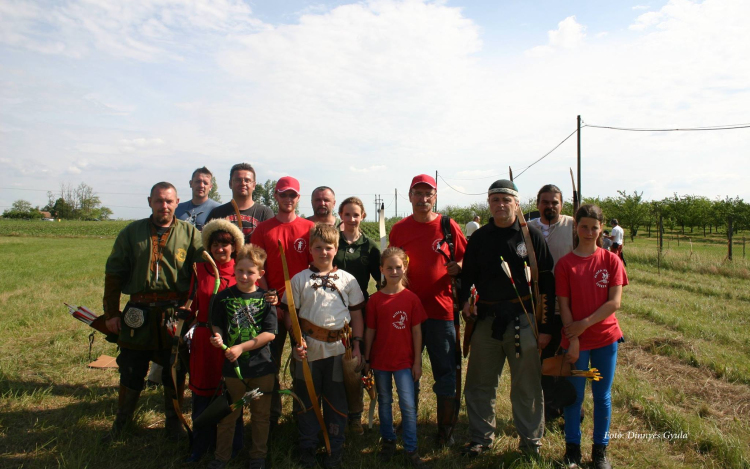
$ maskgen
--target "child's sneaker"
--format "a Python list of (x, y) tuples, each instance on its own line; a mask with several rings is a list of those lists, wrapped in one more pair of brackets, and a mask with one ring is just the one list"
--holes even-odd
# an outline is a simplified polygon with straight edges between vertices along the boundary
[(411, 467), (420, 468), (424, 468), (428, 467), (427, 462), (423, 460), (416, 450), (415, 451), (406, 453), (407, 461)]
[(351, 433), (358, 435), (363, 435), (364, 433), (364, 429), (362, 425), (361, 420), (350, 420), (348, 424), (348, 427)]
[(381, 462), (387, 462), (391, 460), (395, 452), (396, 448), (396, 441), (392, 440), (382, 439), (381, 444), (381, 448), (379, 454), (379, 458)]

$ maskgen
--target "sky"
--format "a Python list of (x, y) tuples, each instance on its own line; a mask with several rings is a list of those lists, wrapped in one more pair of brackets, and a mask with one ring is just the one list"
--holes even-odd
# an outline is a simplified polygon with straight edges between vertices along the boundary
[(739, 0), (604, 2), (597, 0), (379, 0), (352, 2), (205, 0), (0, 0), (0, 211), (22, 198), (40, 206), (63, 184), (90, 184), (116, 217), (131, 219), (149, 216), (146, 198), (151, 185), (164, 179), (176, 185), (182, 202), (191, 198), (188, 183), (193, 169), (205, 165), (215, 173), (223, 202), (231, 198), (227, 177), (233, 163), (249, 162), (256, 168), (258, 182), (290, 175), (300, 179), (302, 190), (301, 212), (311, 214), (309, 194), (317, 185), (333, 186), (340, 200), (355, 194), (372, 208), (377, 193), (383, 198), (388, 216), (411, 213), (406, 195), (413, 175), (438, 173), (438, 207), (486, 201), (487, 187), (513, 170), (522, 199), (532, 198), (543, 184), (555, 183), (570, 197), (570, 168), (576, 169), (577, 141), (575, 134), (540, 162), (529, 167), (576, 130), (576, 116), (581, 115), (582, 195), (616, 196), (618, 190), (643, 192), (645, 199), (661, 199), (674, 193), (750, 199), (750, 129), (680, 132), (628, 132), (584, 126), (591, 125), (654, 129), (688, 128), (750, 123), (750, 42), (747, 38), (750, 2)]

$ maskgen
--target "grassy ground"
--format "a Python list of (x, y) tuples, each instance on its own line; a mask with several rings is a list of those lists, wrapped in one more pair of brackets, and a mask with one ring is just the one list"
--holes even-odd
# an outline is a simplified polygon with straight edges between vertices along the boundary
[[(683, 240), (678, 249), (671, 239), (658, 273), (654, 240), (645, 238), (625, 244), (631, 283), (625, 290), (622, 312), (617, 313), (627, 340), (622, 346), (613, 391), (612, 431), (623, 436), (611, 441), (610, 452), (615, 468), (669, 467), (750, 467), (750, 335), (746, 333), (750, 300), (750, 274), (747, 261), (723, 262), (727, 249), (717, 242), (693, 243), (693, 255)], [(185, 467), (186, 445), (169, 443), (162, 436), (163, 420), (161, 390), (146, 390), (140, 403), (132, 435), (108, 448), (97, 445), (98, 438), (110, 427), (116, 406), (117, 371), (87, 369), (89, 329), (68, 316), (63, 300), (100, 310), (103, 266), (113, 240), (90, 235), (81, 224), (76, 238), (0, 236), (0, 254), (6, 267), (0, 285), (0, 330), (5, 331), (0, 349), (0, 467), (48, 468), (142, 467), (147, 468)], [(421, 452), (438, 468), (556, 467), (564, 451), (564, 437), (556, 424), (549, 425), (540, 462), (527, 462), (516, 453), (517, 437), (512, 426), (507, 373), (501, 379), (497, 406), (498, 440), (490, 453), (470, 462), (432, 444), (436, 409), (427, 365), (421, 398), (419, 435)], [(294, 467), (296, 427), (288, 413), (272, 441), (269, 461), (274, 468)], [(345, 467), (371, 467), (377, 464), (378, 433), (376, 429), (348, 440)], [(116, 355), (115, 347), (98, 335), (93, 345), (92, 359), (101, 354)], [(587, 396), (583, 446), (587, 456), (591, 442), (591, 400)], [(466, 414), (462, 409), (456, 440), (463, 442), (468, 434)], [(245, 450), (231, 467), (245, 467), (248, 457)], [(665, 432), (685, 438), (663, 439)], [(386, 467), (401, 467), (401, 460)]]

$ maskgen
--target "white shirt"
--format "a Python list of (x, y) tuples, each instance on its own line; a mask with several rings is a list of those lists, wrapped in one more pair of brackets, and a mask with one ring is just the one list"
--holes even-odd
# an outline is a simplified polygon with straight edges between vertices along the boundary
[(612, 228), (611, 233), (613, 243), (616, 243), (621, 246), (623, 245), (624, 236), (624, 232), (622, 228), (618, 225)]
[[(322, 328), (333, 330), (341, 330), (345, 324), (351, 322), (350, 308), (363, 306), (364, 296), (354, 276), (345, 271), (337, 269), (322, 277), (308, 268), (295, 275), (291, 280), (293, 295), (299, 318), (303, 318)], [(341, 341), (331, 343), (319, 341), (310, 337), (306, 337), (308, 360), (313, 361), (343, 354), (346, 350)], [(287, 304), (287, 290), (280, 301)], [(324, 289), (321, 285), (327, 280), (329, 286)], [(332, 283), (338, 290), (330, 288)]]
[(468, 238), (475, 231), (480, 228), (480, 224), (474, 221), (471, 221), (466, 224), (466, 237)]

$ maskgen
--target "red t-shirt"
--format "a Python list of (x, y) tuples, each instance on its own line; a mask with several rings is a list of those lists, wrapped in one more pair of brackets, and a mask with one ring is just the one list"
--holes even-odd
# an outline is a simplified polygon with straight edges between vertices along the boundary
[(374, 369), (382, 371), (396, 371), (404, 369), (411, 369), (414, 363), (414, 356), (412, 332), (412, 327), (421, 324), (427, 317), (421, 302), (417, 296), (407, 288), (400, 292), (392, 295), (381, 292), (377, 292), (370, 296), (367, 306), (366, 321), (367, 328), (375, 330), (376, 334), (370, 353), (370, 366)]
[(264, 249), (268, 255), (265, 266), (265, 276), (269, 289), (276, 289), (280, 299), (285, 291), (283, 270), (278, 241), (281, 240), (286, 256), (290, 279), (299, 272), (307, 268), (311, 260), (311, 255), (309, 249), (309, 232), (315, 224), (299, 216), (289, 223), (282, 223), (275, 217), (260, 223), (251, 234), (251, 243)]
[[(448, 245), (444, 243), (438, 248), (438, 243), (444, 238), (441, 227), (442, 215), (438, 215), (435, 220), (425, 223), (417, 222), (412, 215), (400, 221), (392, 227), (389, 237), (389, 246), (403, 248), (409, 258), (409, 267), (407, 275), (409, 281), (408, 288), (419, 297), (429, 319), (453, 320), (453, 305), (451, 279), (445, 266), (447, 258), (437, 251), (439, 249), (449, 255)], [(464, 253), (467, 243), (461, 229), (452, 219), (450, 224), (455, 246), (455, 260), (459, 262), (463, 260)]]
[[(603, 304), (608, 301), (609, 287), (620, 285), (628, 285), (628, 278), (621, 260), (614, 254), (606, 250), (598, 248), (595, 253), (587, 257), (581, 257), (572, 252), (562, 257), (558, 262), (555, 268), (556, 294), (559, 297), (566, 297), (570, 299), (570, 307), (574, 321), (579, 321), (591, 315)], [(602, 321), (589, 327), (579, 336), (580, 350), (592, 350), (612, 344), (622, 337), (622, 332), (614, 313)], [(561, 346), (565, 348), (569, 347), (569, 342), (563, 332)]]
[[(220, 349), (213, 347), (209, 341), (213, 333), (208, 327), (200, 326), (195, 329), (191, 344), (190, 362), (189, 387), (194, 394), (209, 396), (214, 395), (221, 380), (224, 352)], [(191, 306), (191, 310), (196, 313), (198, 322), (205, 323), (209, 322), (209, 307), (215, 284), (214, 271), (208, 262), (196, 263), (197, 281), (198, 287), (194, 301)], [(237, 284), (234, 272), (234, 259), (227, 263), (218, 265), (220, 280), (219, 291)]]

